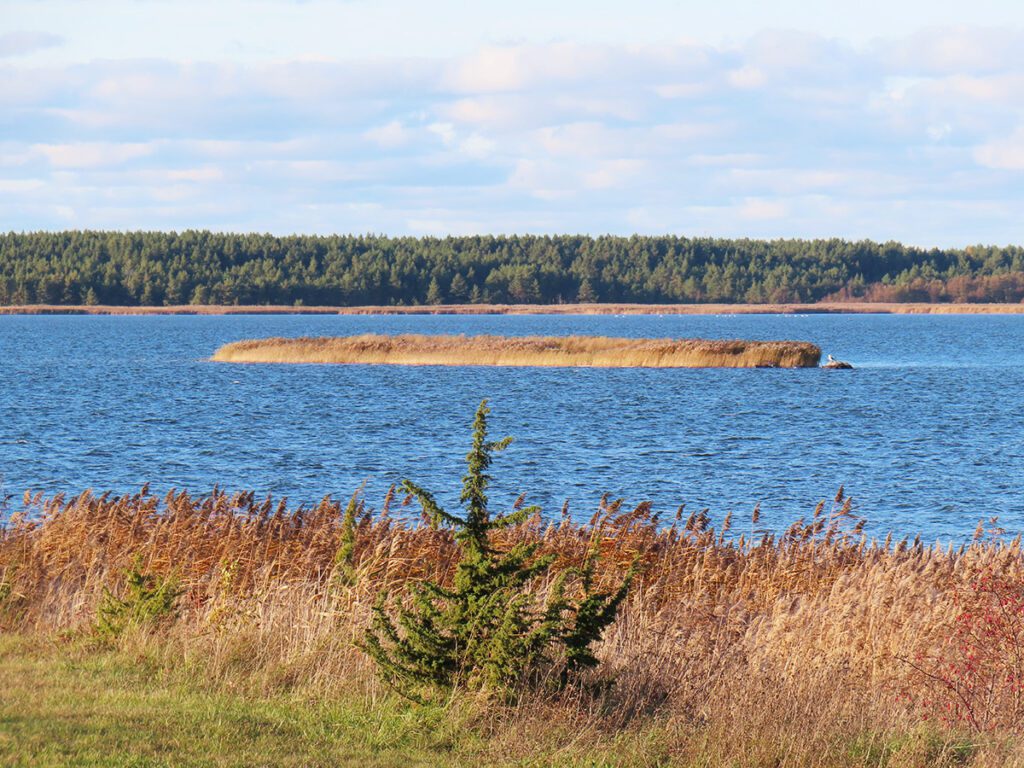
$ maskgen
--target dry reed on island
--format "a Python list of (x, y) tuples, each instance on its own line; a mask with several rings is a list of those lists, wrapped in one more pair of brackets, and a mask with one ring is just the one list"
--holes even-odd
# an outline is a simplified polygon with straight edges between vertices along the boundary
[(670, 368), (677, 367), (816, 367), (822, 352), (817, 346), (806, 342), (780, 341), (637, 339), (579, 336), (554, 337), (440, 336), (407, 334), (394, 336), (367, 334), (347, 337), (277, 338), (239, 341), (224, 345), (210, 358), (216, 362), (241, 363), (300, 363), (521, 366), (644, 367)]

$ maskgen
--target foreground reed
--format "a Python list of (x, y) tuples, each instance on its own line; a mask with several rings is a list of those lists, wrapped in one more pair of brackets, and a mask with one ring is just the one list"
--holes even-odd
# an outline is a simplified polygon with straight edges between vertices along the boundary
[[(741, 523), (728, 517), (716, 531), (705, 512), (663, 520), (647, 503), (631, 509), (605, 498), (590, 522), (532, 517), (495, 533), (499, 548), (527, 542), (556, 557), (551, 576), (582, 563), (594, 541), (602, 541), (598, 583), (617, 585), (634, 561), (642, 565), (632, 589), (596, 652), (602, 664), (576, 693), (523, 693), (523, 707), (500, 717), (520, 729), (543, 731), (556, 721), (598, 733), (656, 722), (677, 730), (676, 756), (715, 764), (816, 765), (820, 764), (925, 765), (965, 750), (976, 765), (1008, 764), (1021, 757), (1014, 736), (1022, 721), (1023, 575), (1020, 542), (978, 534), (969, 545), (941, 548), (908, 541), (868, 541), (843, 494), (779, 536), (758, 533), (756, 516)], [(156, 644), (172, 666), (183, 658), (202, 659), (204, 677), (214, 685), (247, 686), (264, 691), (301, 687), (325, 696), (356, 692), (378, 698), (381, 688), (366, 657), (353, 644), (369, 624), (374, 595), (426, 579), (450, 582), (458, 555), (451, 533), (431, 527), (389, 495), (376, 513), (356, 502), (354, 535), (345, 537), (345, 506), (327, 497), (316, 506), (293, 508), (248, 494), (168, 495), (160, 500), (144, 491), (131, 496), (26, 497), (0, 532), (0, 625), (5, 632), (44, 636), (72, 632), (95, 637), (99, 614), (129, 600), (129, 575), (173, 585), (174, 610), (131, 642)], [(504, 751), (530, 748), (502, 742)]]
[(822, 351), (808, 342), (777, 341), (637, 339), (579, 336), (555, 337), (437, 336), (408, 334), (394, 336), (368, 334), (348, 337), (276, 338), (240, 341), (221, 346), (212, 357), (212, 361), (236, 363), (331, 363), (354, 364), (445, 365), (631, 367), (816, 367)]

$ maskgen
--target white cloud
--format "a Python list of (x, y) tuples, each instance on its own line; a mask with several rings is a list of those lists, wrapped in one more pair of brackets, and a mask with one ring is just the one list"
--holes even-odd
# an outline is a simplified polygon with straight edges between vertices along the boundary
[(431, 133), (439, 137), (444, 144), (449, 145), (453, 144), (456, 137), (456, 133), (454, 125), (449, 122), (436, 122), (427, 126), (427, 130)]
[(1024, 127), (1020, 127), (1009, 136), (990, 141), (975, 148), (973, 155), (977, 162), (986, 167), (1001, 170), (1008, 170), (1019, 171), (1024, 170)]
[(133, 160), (146, 157), (154, 153), (155, 145), (148, 143), (129, 143), (119, 144), (108, 142), (85, 142), (66, 144), (37, 144), (30, 147), (33, 151), (45, 157), (53, 168), (96, 168), (120, 165)]
[(752, 198), (746, 200), (737, 209), (738, 215), (745, 219), (758, 220), (780, 219), (786, 216), (789, 210), (787, 205), (782, 201)]
[(445, 84), (456, 92), (480, 94), (515, 91), (537, 86), (546, 87), (580, 81), (608, 71), (617, 52), (607, 47), (562, 43), (550, 45), (488, 47), (455, 63), (445, 80)]
[(61, 36), (39, 31), (15, 31), (0, 34), (0, 57), (12, 57), (26, 55), (44, 49), (60, 45), (65, 41)]
[(577, 192), (573, 187), (571, 179), (554, 164), (531, 159), (521, 158), (515, 162), (514, 168), (508, 177), (506, 185), (510, 190), (523, 191), (535, 198), (550, 201), (575, 197)]
[(705, 95), (709, 92), (711, 88), (710, 84), (703, 82), (679, 82), (654, 85), (651, 89), (660, 97), (666, 99), (686, 99), (693, 98)]
[(494, 141), (474, 132), (460, 142), (459, 149), (463, 154), (473, 158), (485, 158), (493, 154), (497, 146)]
[(374, 127), (366, 131), (363, 135), (369, 140), (375, 143), (382, 148), (393, 148), (402, 146), (409, 142), (411, 138), (410, 133), (399, 120), (393, 120), (383, 125)]
[(33, 178), (29, 179), (0, 179), (0, 194), (20, 194), (41, 189), (45, 186), (45, 182), (40, 179)]
[(599, 122), (590, 121), (571, 123), (541, 128), (534, 134), (537, 145), (550, 154), (564, 157), (573, 156), (588, 158), (600, 158), (612, 153), (620, 152), (627, 139), (627, 132), (621, 129), (609, 127)]
[(602, 161), (595, 169), (582, 174), (583, 185), (586, 189), (599, 190), (625, 186), (639, 178), (647, 166), (642, 160), (622, 158)]
[(674, 145), (679, 142), (686, 143), (704, 140), (717, 137), (724, 137), (732, 131), (733, 126), (720, 123), (700, 122), (674, 122), (676, 123), (657, 124), (652, 127), (651, 132), (654, 137), (666, 140)]
[(767, 81), (767, 77), (761, 69), (755, 66), (748, 66), (741, 67), (730, 72), (727, 75), (728, 82), (736, 88), (752, 89), (762, 87)]
[(966, 242), (1016, 237), (1024, 194), (1013, 173), (1024, 166), (1024, 63), (1009, 54), (1016, 32), (935, 30), (901, 42), (921, 56), (902, 55), (899, 40), (859, 48), (814, 35), (772, 31), (730, 44), (608, 45), (567, 42), (497, 46), (446, 59), (263, 60), (256, 63), (99, 60), (63, 67), (8, 63), (0, 66), (0, 229), (64, 226), (63, 207), (83, 226), (228, 227), (279, 231), (368, 230), (395, 232), (549, 230), (630, 232), (635, 229), (758, 236), (835, 235), (932, 243), (937, 235)]
[(524, 115), (529, 114), (526, 100), (516, 97), (497, 98), (493, 97), (479, 97), (477, 98), (464, 98), (440, 105), (440, 109), (445, 116), (458, 122), (495, 127), (517, 127), (522, 123)]
[(1020, 52), (1024, 44), (1024, 30), (1017, 27), (997, 28), (962, 26), (923, 29), (909, 36), (876, 44), (877, 52), (886, 67), (910, 73), (926, 75), (973, 75), (1018, 69)]
[(224, 173), (220, 168), (208, 166), (203, 167), (190, 168), (168, 171), (167, 175), (169, 179), (176, 181), (185, 181), (198, 183), (217, 182), (224, 180)]

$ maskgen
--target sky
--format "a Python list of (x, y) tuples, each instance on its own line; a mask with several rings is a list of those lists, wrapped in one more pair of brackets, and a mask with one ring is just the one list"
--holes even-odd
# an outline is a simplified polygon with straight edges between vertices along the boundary
[(861, 0), (685, 1), (681, 0), (464, 2), (446, 0), (0, 0), (0, 230), (135, 229), (432, 235), (488, 233), (671, 234), (730, 237), (837, 237), (938, 246), (1024, 243), (1024, 4), (1016, 0)]

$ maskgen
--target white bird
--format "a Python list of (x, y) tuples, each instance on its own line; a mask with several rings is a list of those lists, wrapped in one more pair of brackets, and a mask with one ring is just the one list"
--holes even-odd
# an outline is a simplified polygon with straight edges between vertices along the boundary
[(837, 362), (830, 353), (829, 355), (828, 353), (827, 360), (830, 363)]

